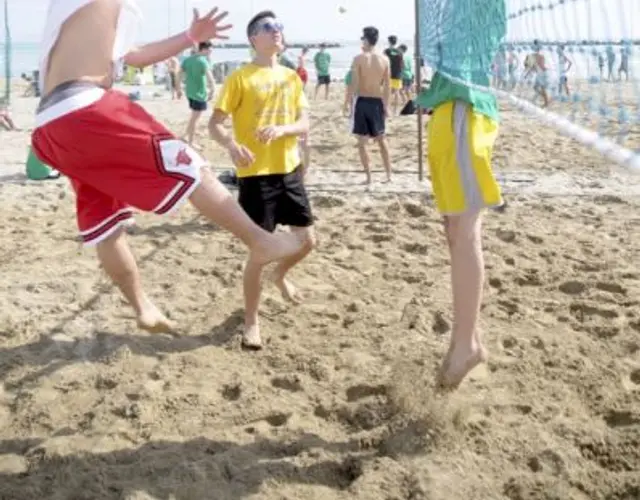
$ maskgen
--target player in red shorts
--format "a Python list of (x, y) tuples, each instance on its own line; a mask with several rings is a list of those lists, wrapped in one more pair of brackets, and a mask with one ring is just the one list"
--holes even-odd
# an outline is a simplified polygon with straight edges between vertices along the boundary
[(84, 243), (97, 246), (99, 261), (135, 310), (139, 327), (152, 332), (169, 332), (175, 328), (143, 292), (136, 262), (125, 238), (124, 226), (131, 221), (133, 208), (166, 215), (188, 199), (207, 218), (236, 235), (248, 246), (251, 260), (267, 263), (295, 255), (303, 246), (294, 234), (272, 235), (253, 223), (227, 190), (212, 175), (199, 155), (124, 94), (111, 89), (117, 64), (121, 60), (134, 67), (145, 67), (167, 59), (203, 41), (225, 37), (231, 25), (220, 25), (227, 13), (217, 14), (217, 8), (202, 17), (195, 10), (193, 21), (188, 31), (165, 40), (133, 48), (141, 13), (134, 0), (56, 0), (50, 4), (44, 36), (40, 72), (43, 97), (38, 109), (32, 140), (34, 150), (41, 160), (57, 169), (70, 179), (77, 196), (77, 221)]

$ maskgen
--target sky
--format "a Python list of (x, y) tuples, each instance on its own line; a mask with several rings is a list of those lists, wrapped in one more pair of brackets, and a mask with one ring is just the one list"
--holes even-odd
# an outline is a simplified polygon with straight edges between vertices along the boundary
[[(137, 0), (145, 17), (140, 37), (142, 42), (154, 40), (184, 29), (194, 5), (204, 11), (214, 5), (229, 11), (229, 20), (234, 26), (230, 36), (232, 41), (245, 42), (244, 29), (252, 13), (267, 9), (275, 11), (285, 27), (285, 35), (290, 42), (335, 41), (358, 42), (363, 25), (373, 25), (379, 28), (383, 37), (394, 33), (404, 40), (411, 40), (414, 30), (414, 0), (254, 0)], [(550, 12), (527, 13), (519, 19), (509, 23), (508, 36), (510, 40), (532, 40), (603, 39), (640, 38), (640, 0), (572, 0)], [(34, 42), (40, 39), (49, 0), (9, 0), (13, 40), (17, 42)], [(508, 11), (513, 12), (525, 6), (537, 5), (540, 0), (507, 0)], [(344, 14), (339, 13), (339, 6), (347, 9)]]

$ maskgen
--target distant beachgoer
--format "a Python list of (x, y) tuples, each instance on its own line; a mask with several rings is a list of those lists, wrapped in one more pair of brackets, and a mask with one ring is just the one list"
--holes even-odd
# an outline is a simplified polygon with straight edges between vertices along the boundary
[(345, 101), (347, 116), (353, 114), (353, 126), (352, 133), (357, 136), (359, 156), (366, 176), (366, 183), (371, 184), (372, 180), (369, 155), (367, 149), (367, 141), (371, 138), (378, 144), (385, 170), (387, 182), (391, 181), (391, 165), (389, 151), (385, 135), (386, 119), (389, 113), (390, 87), (390, 64), (388, 58), (377, 52), (376, 48), (379, 38), (379, 30), (371, 25), (363, 29), (362, 42), (362, 53), (355, 57), (351, 65), (352, 83), (349, 87), (349, 93)]
[(573, 64), (572, 60), (566, 55), (563, 44), (558, 47), (558, 69), (559, 75), (558, 92), (560, 96), (564, 91), (568, 97), (570, 95), (570, 91), (568, 83), (568, 73), (571, 68)]
[(511, 91), (516, 87), (517, 83), (517, 71), (519, 64), (519, 60), (517, 55), (512, 46), (509, 51), (508, 58), (508, 86)]
[[(309, 131), (308, 104), (301, 81), (295, 72), (278, 64), (278, 54), (283, 49), (282, 26), (272, 11), (262, 11), (252, 18), (247, 27), (247, 36), (257, 55), (251, 63), (233, 72), (225, 81), (209, 125), (212, 138), (227, 148), (236, 167), (240, 204), (252, 220), (266, 231), (273, 232), (278, 225), (288, 226), (304, 245), (297, 255), (279, 262), (271, 278), (288, 302), (298, 303), (303, 299), (288, 278), (288, 272), (311, 252), (315, 245), (314, 219), (304, 183), (304, 169), (301, 165), (296, 138)], [(262, 344), (258, 317), (264, 267), (261, 263), (247, 261), (244, 272), (245, 319), (243, 341), (245, 348), (260, 349)], [(224, 122), (231, 116), (233, 132), (225, 131)]]
[(616, 54), (610, 45), (606, 50), (607, 67), (608, 73), (607, 80), (611, 82), (614, 78), (614, 67), (616, 58)]
[(181, 99), (182, 95), (181, 74), (181, 66), (178, 58), (174, 56), (167, 60), (167, 71), (172, 99), (173, 100), (177, 99)]
[(504, 47), (501, 47), (496, 54), (493, 65), (494, 69), (494, 73), (493, 86), (499, 89), (504, 89), (507, 87), (508, 79), (508, 67), (506, 51)]
[(196, 126), (203, 112), (207, 110), (208, 102), (213, 99), (215, 88), (215, 81), (211, 69), (211, 65), (209, 59), (213, 46), (211, 42), (207, 41), (199, 43), (197, 52), (185, 59), (182, 63), (181, 68), (185, 75), (185, 92), (191, 113), (187, 126), (184, 137), (189, 144), (196, 149), (200, 149), (200, 146), (194, 144), (194, 139)]
[(397, 114), (399, 103), (400, 94), (402, 90), (402, 74), (404, 62), (404, 55), (396, 46), (398, 40), (396, 36), (392, 35), (388, 37), (389, 47), (384, 52), (385, 56), (389, 59), (390, 67), (390, 85), (392, 102), (393, 114)]
[(404, 44), (400, 44), (399, 48), (403, 56), (402, 85), (401, 96), (404, 102), (411, 100), (414, 83), (413, 63), (412, 58), (408, 53), (408, 47)]
[(622, 74), (624, 71), (627, 82), (629, 79), (629, 49), (626, 47), (622, 47), (620, 50), (621, 60), (619, 68), (619, 80), (622, 80)]
[(0, 103), (0, 126), (8, 131), (12, 131), (17, 130), (17, 128), (14, 121), (13, 121), (9, 107), (6, 103)]
[(296, 70), (297, 74), (301, 79), (305, 88), (308, 80), (308, 72), (306, 68), (306, 56), (309, 50), (306, 46), (301, 51), (300, 55), (298, 58), (298, 64)]
[(331, 78), (330, 74), (331, 56), (326, 49), (326, 44), (321, 43), (319, 52), (315, 54), (314, 61), (317, 77), (317, 81), (314, 98), (317, 98), (320, 87), (324, 86), (325, 90), (325, 99), (328, 99), (330, 90)]
[(549, 79), (548, 69), (546, 65), (546, 60), (541, 47), (537, 41), (534, 41), (535, 52), (534, 53), (535, 57), (534, 61), (535, 65), (534, 67), (536, 76), (535, 75), (534, 90), (537, 94), (543, 98), (543, 107), (548, 107), (550, 99), (548, 95)]
[(95, 245), (102, 268), (118, 287), (134, 310), (138, 326), (152, 333), (175, 332), (175, 326), (153, 303), (144, 291), (136, 262), (127, 241), (125, 228), (132, 220), (134, 208), (162, 215), (172, 212), (188, 200), (207, 219), (237, 236), (250, 249), (250, 262), (263, 264), (291, 257), (299, 252), (302, 245), (297, 236), (288, 234), (272, 235), (253, 223), (226, 188), (213, 176), (205, 160), (124, 93), (113, 89), (116, 63), (121, 58), (134, 67), (145, 67), (177, 54), (197, 42), (226, 37), (232, 25), (223, 25), (227, 12), (218, 13), (216, 8), (202, 16), (195, 9), (192, 21), (186, 31), (163, 40), (135, 47), (142, 13), (135, 0), (57, 0), (50, 3), (45, 23), (40, 78), (43, 97), (38, 107), (32, 139), (33, 150), (41, 161), (59, 170), (70, 180), (76, 194), (77, 221), (82, 239), (86, 245)]
[(597, 55), (599, 71), (600, 73), (600, 80), (602, 81), (604, 77), (605, 58), (601, 51)]

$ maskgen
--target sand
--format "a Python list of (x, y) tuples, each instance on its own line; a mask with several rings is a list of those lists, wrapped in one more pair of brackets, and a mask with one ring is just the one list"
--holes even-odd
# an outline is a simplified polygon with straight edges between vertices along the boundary
[[(392, 119), (388, 127), (397, 180), (389, 186), (378, 183), (366, 193), (347, 119), (339, 114), (342, 95), (312, 103), (314, 172), (309, 182), (319, 235), (319, 249), (292, 274), (308, 301), (292, 308), (271, 287), (266, 290), (260, 315), (267, 348), (255, 354), (240, 348), (242, 245), (186, 208), (167, 219), (141, 214), (130, 236), (150, 294), (183, 328), (181, 337), (153, 336), (138, 331), (127, 307), (100, 270), (92, 250), (81, 249), (76, 237), (73, 196), (65, 180), (27, 183), (22, 174), (29, 132), (1, 133), (0, 316), (0, 498), (4, 500), (120, 499), (127, 500), (255, 499), (266, 500), (396, 499), (631, 500), (640, 498), (640, 178), (506, 106), (494, 163), (510, 203), (505, 213), (488, 212), (485, 227), (487, 282), (481, 322), (491, 357), (454, 393), (443, 397), (432, 392), (433, 374), (446, 348), (451, 326), (449, 271), (441, 223), (428, 195), (428, 182), (417, 181), (415, 117)], [(186, 104), (148, 96), (142, 104), (180, 134), (187, 118)], [(34, 99), (18, 99), (13, 107), (17, 123), (28, 129), (33, 125)], [(231, 166), (229, 158), (208, 143), (205, 153), (218, 173)], [(384, 179), (376, 156), (376, 180)]]

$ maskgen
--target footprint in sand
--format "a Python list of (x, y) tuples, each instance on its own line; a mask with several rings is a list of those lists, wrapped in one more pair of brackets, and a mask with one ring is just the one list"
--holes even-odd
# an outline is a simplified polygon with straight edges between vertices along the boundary
[(290, 376), (276, 377), (271, 380), (271, 383), (273, 387), (285, 390), (292, 392), (299, 392), (303, 390), (300, 378), (296, 375), (288, 375)]
[(225, 400), (230, 401), (235, 401), (239, 400), (242, 394), (242, 389), (240, 384), (230, 384), (224, 386), (222, 390), (222, 396)]
[(614, 294), (627, 295), (627, 289), (617, 283), (611, 282), (599, 282), (595, 285), (598, 290)]
[(559, 285), (559, 290), (563, 293), (570, 295), (577, 295), (581, 294), (587, 290), (587, 286), (584, 282), (570, 280), (563, 283)]

